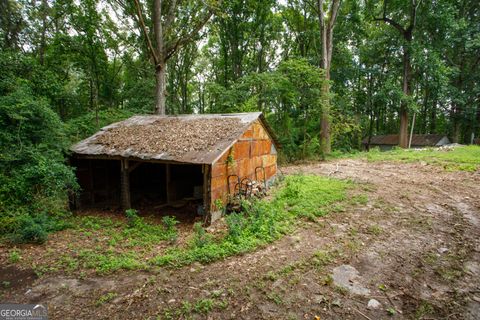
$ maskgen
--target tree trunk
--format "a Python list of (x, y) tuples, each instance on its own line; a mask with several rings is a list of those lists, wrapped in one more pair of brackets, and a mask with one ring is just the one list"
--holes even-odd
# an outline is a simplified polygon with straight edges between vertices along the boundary
[(328, 13), (326, 15), (323, 8), (324, 2), (323, 0), (317, 0), (317, 6), (316, 8), (318, 16), (318, 21), (321, 37), (321, 66), (325, 72), (325, 82), (322, 89), (325, 104), (322, 110), (320, 122), (320, 141), (322, 156), (323, 157), (331, 152), (330, 112), (330, 76), (331, 62), (333, 47), (333, 31), (338, 11), (340, 4), (340, 0), (333, 0), (329, 7)]
[(428, 133), (428, 127), (427, 129), (428, 121), (428, 111), (429, 95), (429, 91), (427, 87), (425, 90), (423, 103), (422, 114), (422, 119), (421, 123), (422, 123), (421, 129), (421, 133), (426, 134)]
[(437, 111), (436, 98), (433, 102), (431, 111), (430, 116), (430, 132), (431, 134), (435, 133), (436, 129), (436, 113)]
[(325, 77), (326, 83), (323, 85), (322, 90), (323, 95), (325, 98), (325, 104), (322, 110), (320, 122), (320, 131), (321, 145), (323, 156), (328, 155), (331, 151), (331, 145), (330, 122), (330, 101), (329, 97), (330, 93), (330, 83), (329, 85), (330, 77), (330, 66), (327, 67), (329, 68), (325, 70)]
[(454, 122), (453, 131), (452, 142), (455, 143), (460, 143), (460, 121), (457, 120), (459, 119), (455, 119)]
[(155, 74), (156, 81), (155, 100), (155, 113), (161, 115), (165, 115), (166, 113), (165, 107), (166, 95), (166, 64), (161, 65), (157, 66)]
[[(402, 101), (399, 114), (400, 120), (399, 145), (402, 148), (408, 148), (408, 106), (406, 101)], [(403, 57), (403, 93), (407, 96), (411, 96), (411, 64), (408, 44), (404, 45), (403, 52), (404, 50)]]

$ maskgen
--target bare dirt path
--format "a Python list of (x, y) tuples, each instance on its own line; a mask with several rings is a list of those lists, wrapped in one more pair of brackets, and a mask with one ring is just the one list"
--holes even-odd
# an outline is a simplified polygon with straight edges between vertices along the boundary
[(419, 164), (371, 163), (361, 160), (342, 160), (340, 161), (286, 167), (282, 169), (285, 174), (303, 173), (325, 175), (357, 182), (358, 188), (351, 192), (352, 200), (347, 206), (337, 208), (336, 212), (314, 222), (305, 222), (295, 233), (253, 253), (234, 257), (207, 265), (196, 264), (180, 269), (162, 269), (146, 272), (119, 272), (110, 276), (81, 279), (60, 275), (46, 276), (6, 293), (3, 300), (19, 302), (48, 302), (52, 319), (125, 319), (133, 318), (152, 319), (403, 319), (480, 319), (480, 173), (444, 172), (442, 168)]

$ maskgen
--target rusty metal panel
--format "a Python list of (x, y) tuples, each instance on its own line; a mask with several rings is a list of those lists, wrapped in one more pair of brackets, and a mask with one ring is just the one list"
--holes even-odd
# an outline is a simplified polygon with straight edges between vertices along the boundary
[(264, 155), (263, 157), (262, 155), (263, 165), (264, 167), (273, 166), (271, 165), (276, 165), (276, 160), (277, 160), (275, 155)]
[(216, 177), (223, 176), (227, 175), (227, 164), (218, 162), (212, 166), (212, 172), (211, 174), (212, 178)]
[(269, 166), (265, 168), (265, 170), (267, 178), (268, 179), (276, 175), (277, 167), (276, 165), (271, 165), (273, 166)]
[(272, 144), (270, 140), (256, 140), (252, 142), (252, 156), (259, 156), (266, 155), (271, 153), (271, 144)]
[(250, 158), (250, 150), (251, 142), (249, 141), (238, 141), (234, 144), (233, 151), (233, 159), (238, 160)]
[(242, 134), (241, 139), (249, 139), (253, 138), (253, 129), (251, 126), (249, 129), (245, 131), (243, 135)]

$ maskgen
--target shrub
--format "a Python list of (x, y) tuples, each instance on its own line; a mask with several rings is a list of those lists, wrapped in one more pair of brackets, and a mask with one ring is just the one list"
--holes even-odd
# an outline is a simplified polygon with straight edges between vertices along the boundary
[(165, 216), (163, 217), (162, 218), (162, 224), (163, 224), (167, 239), (171, 242), (175, 242), (177, 238), (178, 234), (176, 227), (176, 226), (179, 222), (178, 221), (175, 217), (171, 216)]
[(26, 82), (20, 81), (14, 89), (6, 91), (0, 98), (0, 231), (14, 241), (40, 243), (45, 241), (49, 231), (56, 228), (57, 220), (66, 213), (67, 191), (78, 187), (72, 170), (64, 163), (64, 153), (68, 144), (64, 134), (61, 120), (50, 108), (46, 100), (34, 96), (31, 89)]
[(143, 220), (142, 218), (138, 216), (137, 211), (134, 209), (127, 209), (125, 212), (125, 213), (127, 220), (128, 226), (132, 228), (139, 226), (142, 222), (143, 224)]
[(246, 221), (242, 213), (232, 213), (226, 217), (226, 221), (228, 228), (228, 234), (231, 239), (235, 242), (236, 242), (241, 235), (242, 232)]
[(212, 236), (206, 232), (201, 223), (199, 222), (198, 222), (193, 225), (194, 235), (192, 245), (195, 247), (200, 247), (198, 248), (204, 247), (211, 243), (212, 241)]

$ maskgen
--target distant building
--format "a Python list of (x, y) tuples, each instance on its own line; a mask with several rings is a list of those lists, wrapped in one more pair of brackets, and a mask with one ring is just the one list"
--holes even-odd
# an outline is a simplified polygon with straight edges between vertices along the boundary
[[(450, 140), (446, 135), (438, 134), (414, 134), (412, 137), (411, 148), (419, 148), (436, 147), (445, 145), (450, 144)], [(394, 147), (399, 145), (399, 134), (394, 134), (390, 135), (382, 135), (372, 136), (369, 142), (369, 136), (362, 140), (362, 145), (365, 150), (368, 150), (372, 148), (379, 147), (383, 151), (389, 150)]]

